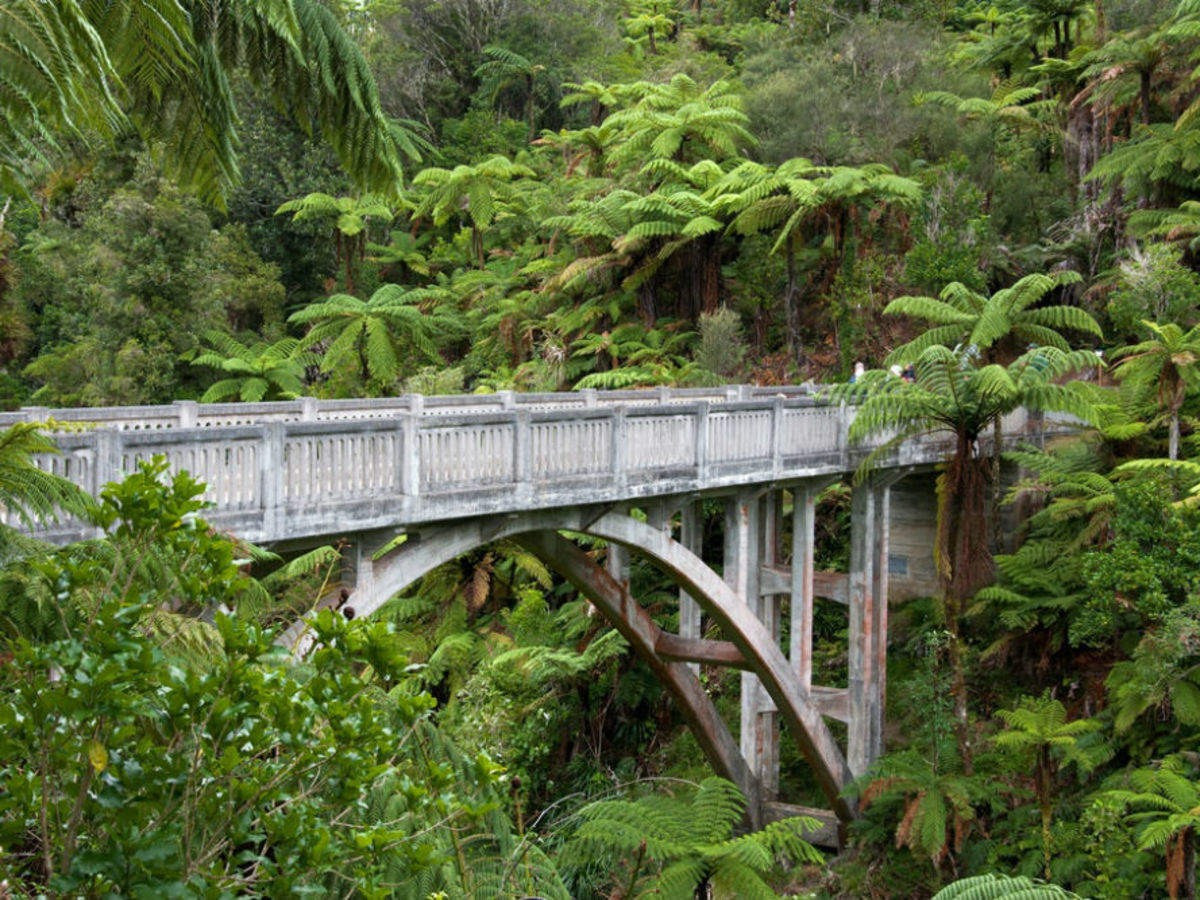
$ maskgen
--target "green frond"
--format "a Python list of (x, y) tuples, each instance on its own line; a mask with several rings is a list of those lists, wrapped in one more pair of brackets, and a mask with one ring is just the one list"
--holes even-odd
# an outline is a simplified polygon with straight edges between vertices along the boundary
[(7, 511), (29, 528), (41, 521), (53, 521), (63, 514), (83, 515), (91, 506), (91, 500), (78, 486), (42, 467), (48, 458), (59, 454), (56, 444), (38, 430), (38, 425), (31, 423), (16, 423), (0, 433), (0, 509)]
[(943, 888), (934, 895), (933, 900), (1065, 900), (1080, 900), (1079, 896), (1059, 886), (1042, 882), (1023, 876), (1014, 876), (992, 873), (959, 879)]

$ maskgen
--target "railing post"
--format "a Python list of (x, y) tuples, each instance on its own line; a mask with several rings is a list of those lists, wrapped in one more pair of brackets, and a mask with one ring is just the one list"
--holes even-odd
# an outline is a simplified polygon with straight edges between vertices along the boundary
[(838, 454), (841, 467), (846, 470), (850, 469), (849, 450), (849, 438), (848, 433), (853, 417), (852, 411), (843, 401), (839, 406)]
[(402, 479), (403, 493), (410, 498), (417, 498), (420, 490), (420, 460), (419, 435), (424, 406), (424, 397), (419, 394), (411, 394), (410, 399), (409, 411), (404, 420), (403, 431), (403, 456)]
[(531, 415), (529, 409), (520, 409), (515, 412), (514, 429), (514, 479), (518, 496), (527, 499), (533, 497), (532, 460), (533, 449), (532, 444)]
[(262, 447), (260, 459), (260, 472), (262, 519), (262, 540), (278, 540), (285, 536), (279, 531), (285, 518), (283, 512), (285, 469), (284, 460), (285, 424), (280, 421), (262, 424)]
[(44, 423), (50, 418), (50, 411), (48, 407), (37, 406), (21, 407), (20, 412), (26, 422), (35, 423)]
[(611, 444), (611, 458), (614, 489), (619, 493), (624, 493), (627, 483), (628, 434), (625, 404), (618, 404), (612, 407)]
[(505, 410), (510, 410), (516, 408), (516, 403), (514, 391), (510, 390), (502, 390), (497, 392), (501, 404), (501, 408)]
[(104, 429), (94, 432), (95, 446), (94, 473), (94, 495), (98, 496), (100, 491), (107, 483), (121, 480), (123, 448), (123, 433), (115, 429)]
[(300, 406), (300, 421), (317, 421), (317, 405), (318, 401), (312, 397), (304, 396), (299, 398)]
[(595, 407), (597, 403), (596, 389), (582, 389), (579, 393), (581, 394), (583, 401), (585, 407), (590, 408)]
[(196, 427), (198, 423), (198, 403), (194, 401), (181, 400), (173, 403), (176, 411), (178, 428), (189, 428)]
[(771, 435), (771, 448), (772, 472), (773, 476), (778, 477), (782, 470), (782, 458), (784, 397), (777, 395), (772, 400)]
[(695, 423), (696, 472), (697, 486), (702, 488), (708, 477), (708, 420), (710, 405), (707, 401), (702, 401), (697, 404)]

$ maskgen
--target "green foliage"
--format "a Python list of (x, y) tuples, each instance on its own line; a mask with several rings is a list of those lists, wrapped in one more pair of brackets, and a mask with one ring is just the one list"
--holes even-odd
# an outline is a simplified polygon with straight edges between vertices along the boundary
[(29, 376), (42, 384), (35, 395), (39, 402), (68, 405), (167, 402), (201, 394), (199, 372), (183, 363), (183, 357), (197, 349), (200, 335), (237, 328), (278, 328), (283, 299), (277, 270), (261, 261), (247, 245), (244, 233), (234, 227), (214, 232), (210, 218), (197, 203), (139, 159), (132, 178), (105, 192), (98, 180), (79, 183), (71, 202), (78, 207), (76, 223), (48, 222), (28, 234), (18, 256), (21, 274), (14, 293), (25, 306), (37, 313), (34, 350), (38, 355), (26, 369)]
[(31, 526), (40, 521), (53, 520), (63, 512), (82, 513), (89, 507), (88, 499), (78, 487), (38, 465), (38, 460), (59, 454), (55, 441), (40, 432), (36, 423), (17, 423), (0, 432), (0, 506), (6, 514), (6, 522), (0, 526), (0, 548), (14, 539), (10, 529), (17, 524)]
[(1162, 622), (1171, 610), (1184, 604), (1196, 591), (1196, 567), (1200, 562), (1200, 538), (1196, 510), (1174, 506), (1164, 495), (1164, 484), (1156, 479), (1146, 479), (1116, 486), (1116, 512), (1111, 523), (1112, 535), (1106, 546), (1087, 551), (1083, 557), (1084, 601), (1071, 629), (1071, 639), (1074, 644), (1101, 645), (1125, 635), (1135, 635)]
[(319, 348), (322, 372), (329, 373), (349, 371), (357, 374), (362, 386), (374, 384), (386, 391), (400, 375), (413, 371), (407, 367), (418, 359), (437, 360), (438, 352), (434, 338), (455, 324), (450, 316), (424, 312), (419, 304), (430, 295), (420, 290), (407, 291), (400, 286), (388, 284), (380, 288), (366, 301), (347, 294), (336, 294), (322, 301), (315, 302), (291, 315), (288, 321), (302, 325), (312, 325), (299, 346), (308, 349)]
[(1129, 258), (1121, 263), (1116, 287), (1108, 297), (1107, 311), (1115, 333), (1114, 337), (1132, 340), (1140, 335), (1142, 321), (1173, 322), (1189, 327), (1195, 324), (1200, 302), (1200, 276), (1181, 263), (1180, 252), (1165, 244), (1151, 244), (1140, 250), (1136, 248), (1130, 252)]
[(1115, 712), (1114, 725), (1119, 732), (1126, 732), (1149, 713), (1155, 719), (1161, 719), (1164, 710), (1169, 709), (1172, 718), (1181, 726), (1194, 727), (1200, 724), (1200, 611), (1192, 598), (1183, 605), (1167, 613), (1156, 627), (1147, 630), (1128, 659), (1114, 664), (1107, 681)]
[(246, 4), (228, 4), (209, 10), (187, 3), (118, 3), (96, 8), (74, 3), (52, 10), (24, 0), (7, 6), (0, 24), (0, 43), (4, 48), (4, 158), (0, 160), (5, 186), (28, 187), (23, 160), (47, 142), (89, 136), (91, 130), (108, 137), (130, 124), (166, 145), (174, 173), (198, 186), (216, 201), (238, 177), (236, 118), (229, 79), (232, 69), (242, 67), (306, 129), (319, 130), (354, 174), (375, 187), (384, 187), (399, 179), (403, 155), (416, 155), (416, 145), (405, 130), (385, 118), (367, 62), (327, 8), (310, 0), (267, 0)]
[(1069, 352), (1070, 344), (1059, 332), (1066, 329), (1101, 336), (1100, 327), (1086, 311), (1078, 307), (1062, 305), (1036, 306), (1049, 292), (1081, 280), (1077, 273), (1064, 271), (1053, 275), (1032, 274), (1024, 277), (1011, 286), (984, 297), (958, 282), (947, 285), (938, 297), (901, 297), (892, 301), (884, 311), (889, 314), (909, 316), (925, 320), (933, 326), (917, 338), (897, 348), (887, 359), (887, 363), (907, 363), (917, 359), (927, 347), (938, 344), (952, 347), (962, 343), (986, 352), (999, 342), (1007, 342), (1009, 355), (1030, 343)]
[(293, 399), (303, 394), (305, 368), (316, 363), (315, 357), (299, 350), (299, 341), (287, 337), (270, 345), (263, 341), (246, 344), (219, 332), (211, 332), (205, 337), (211, 348), (197, 354), (192, 361), (192, 365), (213, 367), (229, 376), (211, 384), (200, 398), (201, 402), (214, 402), (230, 399), (252, 402)]
[(1037, 881), (1024, 876), (1013, 876), (995, 873), (966, 877), (947, 885), (934, 895), (934, 900), (1054, 900), (1058, 898), (1076, 898), (1080, 896), (1055, 885)]
[(780, 856), (794, 865), (821, 862), (821, 855), (800, 836), (818, 824), (807, 818), (785, 819), (739, 837), (732, 837), (733, 829), (743, 814), (744, 800), (734, 785), (715, 777), (701, 781), (689, 799), (656, 793), (634, 800), (603, 800), (589, 804), (578, 811), (579, 824), (563, 855), (566, 867), (578, 869), (597, 859), (611, 865), (619, 860), (621, 870), (615, 885), (624, 897), (658, 896), (687, 899), (710, 889), (715, 897), (776, 898), (763, 878)]
[(735, 375), (742, 364), (746, 353), (745, 341), (740, 316), (727, 308), (723, 308), (714, 313), (701, 315), (699, 322), (699, 340), (695, 355), (696, 364), (701, 368), (724, 378), (729, 378)]

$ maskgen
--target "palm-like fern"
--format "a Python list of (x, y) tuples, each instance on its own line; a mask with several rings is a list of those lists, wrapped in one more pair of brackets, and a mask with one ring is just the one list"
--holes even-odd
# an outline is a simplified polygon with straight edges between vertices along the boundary
[(1155, 849), (1165, 852), (1168, 894), (1173, 898), (1179, 896), (1181, 889), (1188, 888), (1186, 896), (1195, 896), (1195, 834), (1200, 825), (1200, 788), (1186, 764), (1176, 755), (1163, 760), (1158, 766), (1134, 770), (1129, 774), (1130, 788), (1108, 791), (1105, 796), (1133, 810), (1129, 817), (1131, 821), (1141, 824), (1139, 842), (1142, 849)]
[(606, 121), (615, 129), (614, 148), (610, 157), (615, 165), (640, 168), (650, 159), (665, 159), (690, 164), (706, 158), (720, 160), (736, 157), (741, 148), (754, 145), (757, 139), (746, 129), (749, 119), (741, 109), (741, 96), (730, 82), (718, 81), (704, 89), (687, 75), (679, 73), (666, 84), (637, 83), (623, 87), (621, 94), (630, 104), (611, 114)]
[(1180, 434), (1180, 412), (1188, 393), (1200, 383), (1200, 325), (1186, 331), (1174, 323), (1161, 324), (1143, 321), (1151, 336), (1146, 341), (1115, 351), (1114, 357), (1121, 360), (1114, 372), (1116, 377), (1135, 392), (1135, 398), (1155, 395), (1162, 416), (1168, 422), (1168, 458), (1175, 461), (1178, 457)]
[[(0, 189), (9, 192), (25, 187), (24, 176), (29, 159), (40, 157), (44, 146), (54, 147), (59, 138), (81, 134), (90, 128), (108, 137), (123, 119), (115, 89), (117, 72), (102, 38), (91, 22), (83, 5), (77, 2), (48, 4), (32, 0), (15, 0), (0, 7)], [(163, 12), (162, 42), (146, 46), (151, 55), (157, 50), (178, 51), (179, 32), (185, 25), (174, 3), (148, 3), (146, 8)]]
[(998, 714), (1007, 728), (993, 739), (996, 746), (1033, 759), (1035, 791), (1041, 817), (1041, 833), (1044, 875), (1049, 880), (1052, 851), (1052, 822), (1054, 803), (1054, 779), (1062, 766), (1072, 764), (1082, 771), (1090, 771), (1099, 761), (1096, 756), (1085, 751), (1080, 743), (1080, 738), (1096, 730), (1100, 723), (1087, 719), (1067, 720), (1066, 710), (1059, 700), (1047, 696), (1039, 698), (1026, 698), (1013, 709), (1000, 710)]
[(955, 771), (940, 771), (927, 759), (916, 751), (903, 751), (883, 756), (857, 783), (863, 807), (883, 802), (899, 804), (899, 818), (895, 833), (895, 844), (927, 858), (936, 871), (947, 857), (960, 851), (976, 817), (975, 806), (984, 796), (982, 787), (971, 777)]
[(812, 235), (831, 231), (834, 262), (839, 262), (846, 236), (846, 221), (851, 210), (911, 209), (921, 196), (917, 182), (900, 176), (884, 165), (821, 167), (803, 158), (792, 158), (772, 170), (757, 163), (743, 162), (709, 190), (717, 210), (734, 215), (728, 229), (742, 235), (769, 231), (777, 235), (771, 253), (784, 251), (787, 273), (784, 302), (787, 319), (789, 347), (795, 352), (799, 346), (799, 288), (796, 263), (797, 250)]
[[(17, 423), (0, 432), (0, 509), (16, 521), (30, 528), (42, 520), (54, 520), (61, 512), (81, 514), (89, 507), (89, 500), (84, 492), (71, 482), (50, 472), (38, 465), (37, 457), (58, 454), (59, 450), (53, 441), (39, 431), (39, 426), (32, 423)], [(7, 532), (8, 526), (0, 530)]]
[(25, 183), (24, 157), (36, 153), (39, 143), (94, 130), (105, 137), (127, 122), (166, 147), (174, 172), (216, 201), (237, 177), (237, 118), (228, 76), (237, 68), (268, 89), (280, 108), (287, 110), (304, 130), (320, 132), (362, 184), (381, 190), (391, 190), (399, 181), (403, 156), (417, 157), (418, 144), (407, 129), (385, 118), (367, 62), (338, 23), (334, 13), (317, 0), (260, 0), (216, 3), (119, 0), (106, 4), (13, 0), (0, 14), (0, 181), (20, 186)]
[(1081, 308), (1067, 305), (1037, 306), (1050, 291), (1081, 281), (1077, 272), (1064, 271), (1051, 275), (1036, 273), (1024, 277), (1011, 286), (985, 297), (956, 282), (947, 286), (938, 298), (910, 296), (894, 299), (885, 309), (886, 314), (907, 316), (923, 320), (932, 326), (915, 339), (896, 348), (888, 357), (887, 363), (906, 363), (919, 356), (924, 349), (937, 343), (951, 347), (964, 342), (984, 352), (1003, 343), (1002, 361), (1030, 343), (1067, 351), (1071, 346), (1060, 332), (1066, 329), (1101, 337), (1101, 329), (1093, 317)]
[(443, 333), (452, 320), (437, 312), (427, 313), (417, 304), (428, 296), (427, 292), (389, 284), (381, 287), (367, 301), (345, 294), (338, 294), (311, 304), (289, 317), (290, 322), (312, 326), (300, 345), (305, 348), (323, 347), (321, 367), (326, 373), (348, 365), (356, 369), (364, 385), (373, 382), (385, 386), (394, 381), (414, 352), (431, 361), (439, 359), (435, 337)]
[(520, 84), (524, 102), (524, 112), (531, 140), (535, 133), (536, 100), (535, 93), (535, 79), (545, 71), (545, 66), (533, 62), (521, 54), (500, 46), (489, 46), (482, 49), (486, 60), (475, 71), (475, 77), (481, 79), (481, 90), (494, 105), (500, 93), (513, 84)]
[(1024, 876), (1012, 876), (995, 873), (988, 873), (957, 880), (938, 891), (932, 900), (1081, 900), (1078, 895), (1059, 886), (1034, 880)]
[(303, 394), (305, 368), (316, 362), (316, 355), (300, 350), (300, 341), (287, 337), (272, 344), (262, 340), (244, 343), (229, 335), (219, 332), (209, 332), (204, 339), (210, 346), (192, 359), (192, 365), (210, 367), (228, 375), (209, 386), (201, 398), (201, 403), (217, 402), (233, 398), (246, 402), (293, 399)]
[(452, 169), (433, 167), (422, 170), (413, 179), (414, 188), (422, 192), (412, 211), (414, 219), (428, 217), (439, 227), (461, 216), (471, 228), (473, 247), (478, 267), (484, 268), (483, 233), (508, 204), (515, 202), (521, 193), (514, 181), (536, 177), (532, 169), (501, 156), (494, 156), (473, 165), (459, 165)]
[(577, 813), (580, 823), (564, 854), (568, 866), (594, 860), (610, 864), (617, 859), (624, 864), (614, 876), (621, 897), (652, 896), (684, 900), (713, 891), (713, 897), (773, 898), (777, 896), (762, 878), (780, 856), (794, 864), (821, 862), (821, 856), (801, 835), (817, 827), (816, 820), (800, 817), (778, 821), (759, 831), (733, 838), (733, 830), (744, 813), (744, 799), (734, 785), (717, 777), (703, 780), (689, 801), (660, 793), (635, 800), (608, 800), (591, 803)]
[(954, 674), (955, 711), (960, 753), (969, 761), (966, 688), (958, 639), (960, 622), (968, 598), (992, 580), (989, 518), (985, 513), (989, 468), (979, 454), (979, 436), (1001, 417), (1021, 407), (1068, 412), (1086, 421), (1096, 420), (1103, 411), (1086, 384), (1058, 384), (1059, 378), (1096, 365), (1096, 355), (1089, 351), (1063, 351), (1051, 346), (1028, 352), (1008, 365), (978, 365), (978, 353), (935, 345), (926, 348), (914, 361), (915, 379), (911, 384), (884, 371), (869, 372), (855, 382), (832, 391), (836, 398), (862, 401), (849, 432), (852, 441), (883, 433), (890, 436), (864, 459), (863, 470), (900, 442), (921, 435), (942, 433), (953, 438), (954, 450), (938, 481), (938, 532), (933, 554), (944, 584), (944, 619), (954, 639), (950, 648)]
[(1106, 472), (1107, 462), (1095, 440), (1081, 440), (1047, 451), (1029, 450), (1012, 451), (1005, 456), (1028, 474), (1009, 491), (1010, 503), (1022, 497), (1039, 498), (1043, 505), (1025, 521), (1026, 538), (1014, 553), (996, 557), (1000, 581), (977, 592), (975, 610), (991, 609), (1008, 631), (984, 653), (992, 656), (1009, 648), (1015, 640), (1028, 647), (1031, 631), (1045, 629), (1054, 650), (1067, 644), (1070, 616), (1085, 599), (1082, 551), (1108, 541), (1118, 498), (1113, 481)]
[(332, 221), (334, 229), (336, 257), (344, 266), (347, 292), (354, 293), (354, 266), (362, 257), (366, 244), (366, 233), (369, 219), (391, 222), (395, 214), (390, 204), (378, 195), (368, 194), (360, 197), (350, 196), (335, 197), (321, 192), (316, 192), (284, 203), (276, 211), (276, 215), (292, 212), (294, 221)]

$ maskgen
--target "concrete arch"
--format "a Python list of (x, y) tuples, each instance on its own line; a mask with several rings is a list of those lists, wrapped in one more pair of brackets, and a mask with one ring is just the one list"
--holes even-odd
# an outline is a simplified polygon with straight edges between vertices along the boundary
[(684, 664), (664, 662), (636, 633), (637, 617), (627, 591), (610, 578), (606, 582), (587, 570), (584, 555), (555, 532), (572, 531), (599, 537), (640, 552), (667, 571), (717, 621), (763, 685), (809, 763), (832, 808), (843, 821), (853, 818), (856, 810), (840, 793), (852, 777), (844, 756), (821, 715), (774, 640), (747, 604), (700, 558), (660, 530), (607, 508), (575, 508), (465, 521), (423, 530), (370, 566), (370, 576), (362, 579), (347, 603), (358, 617), (374, 613), (386, 600), (438, 566), (491, 541), (525, 535), (525, 544), (584, 590), (660, 675), (684, 710), (714, 766), (755, 798), (758, 791), (747, 765), (696, 678)]

